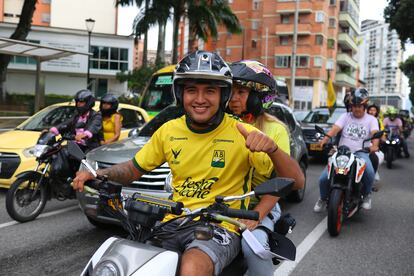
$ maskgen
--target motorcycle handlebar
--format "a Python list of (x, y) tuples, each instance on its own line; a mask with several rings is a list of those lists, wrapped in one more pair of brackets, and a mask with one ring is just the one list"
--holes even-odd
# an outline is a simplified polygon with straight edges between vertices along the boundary
[(183, 211), (184, 206), (182, 202), (177, 202), (169, 200), (165, 200), (163, 199), (150, 196), (144, 195), (137, 193), (133, 195), (133, 200), (145, 203), (152, 205), (155, 205), (165, 209), (170, 213), (176, 215), (181, 215)]
[(236, 218), (254, 220), (259, 220), (259, 214), (257, 211), (249, 210), (245, 210), (228, 208), (223, 212), (224, 217), (225, 216)]

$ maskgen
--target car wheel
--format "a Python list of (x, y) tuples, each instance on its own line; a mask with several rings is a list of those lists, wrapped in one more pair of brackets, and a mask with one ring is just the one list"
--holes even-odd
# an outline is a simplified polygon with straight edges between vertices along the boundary
[(306, 185), (306, 171), (307, 167), (305, 163), (306, 162), (301, 161), (299, 165), (303, 173), (305, 178), (304, 185), (303, 189), (296, 190), (292, 191), (287, 197), (287, 200), (291, 202), (295, 202), (298, 203), (302, 201), (303, 201), (305, 195)]

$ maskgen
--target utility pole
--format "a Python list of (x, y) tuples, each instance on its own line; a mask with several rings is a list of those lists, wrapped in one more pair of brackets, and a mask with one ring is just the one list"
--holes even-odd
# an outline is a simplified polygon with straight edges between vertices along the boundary
[(294, 20), (293, 41), (292, 51), (291, 64), (291, 86), (289, 91), (289, 106), (293, 108), (293, 92), (295, 85), (296, 64), (296, 60), (297, 42), (297, 34), (298, 20), (299, 4), (299, 0), (296, 0), (295, 11), (294, 16)]

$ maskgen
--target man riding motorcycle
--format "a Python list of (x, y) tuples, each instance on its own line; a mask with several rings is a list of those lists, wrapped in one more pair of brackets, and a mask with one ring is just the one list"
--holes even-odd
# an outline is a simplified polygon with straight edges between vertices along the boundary
[[(184, 206), (191, 209), (206, 207), (213, 202), (216, 195), (240, 194), (251, 189), (251, 172), (253, 168), (261, 174), (269, 176), (278, 164), (285, 164), (278, 167), (279, 175), (295, 179), (297, 188), (303, 188), (304, 178), (298, 165), (289, 155), (278, 149), (278, 145), (270, 138), (250, 125), (244, 124), (224, 113), (231, 94), (232, 76), (229, 67), (219, 55), (210, 52), (196, 51), (183, 58), (177, 66), (173, 81), (174, 94), (178, 105), (184, 108), (185, 115), (177, 119), (166, 122), (153, 135), (148, 143), (138, 152), (133, 160), (102, 170), (98, 170), (98, 175), (105, 175), (111, 180), (127, 185), (167, 161), (172, 171), (173, 200), (183, 202)], [(235, 258), (240, 249), (240, 239), (235, 228), (225, 223), (214, 224), (214, 237), (209, 240), (198, 240), (188, 233), (184, 236), (178, 231), (175, 238), (161, 241), (164, 248), (182, 253), (180, 269), (180, 275), (216, 275)], [(78, 172), (74, 182), (74, 189), (82, 191), (84, 182), (94, 178), (89, 172)], [(248, 202), (231, 202), (230, 208), (247, 209)], [(258, 209), (260, 219), (264, 218), (270, 210)], [(172, 222), (169, 227), (175, 230), (180, 222)], [(173, 219), (174, 215), (168, 215), (165, 220)]]
[(95, 104), (95, 99), (91, 91), (84, 89), (77, 92), (74, 98), (76, 105), (76, 113), (73, 117), (57, 126), (51, 128), (49, 131), (57, 135), (62, 133), (69, 134), (73, 134), (76, 142), (82, 149), (85, 152), (97, 147), (100, 145), (100, 136), (102, 128), (102, 117), (100, 113), (95, 111), (92, 109)]
[[(369, 210), (371, 207), (371, 191), (374, 181), (375, 173), (368, 153), (359, 151), (364, 140), (370, 137), (379, 130), (378, 123), (375, 117), (366, 113), (365, 111), (369, 99), (369, 95), (367, 90), (362, 87), (352, 91), (350, 98), (350, 107), (351, 111), (340, 116), (333, 126), (319, 144), (323, 146), (329, 141), (330, 137), (334, 137), (336, 135), (342, 130), (340, 138), (339, 145), (347, 145), (355, 155), (363, 159), (366, 163), (366, 168), (362, 179), (363, 185), (363, 201), (362, 208)], [(314, 207), (314, 212), (320, 212), (326, 209), (329, 190), (328, 170), (326, 166), (319, 179), (320, 193), (320, 197)], [(378, 151), (378, 141), (373, 139), (372, 144), (369, 149), (371, 153)]]
[(389, 130), (392, 131), (396, 131), (396, 132), (400, 137), (400, 144), (403, 150), (405, 158), (409, 158), (410, 156), (406, 141), (403, 134), (403, 124), (401, 119), (397, 117), (398, 115), (398, 110), (394, 107), (389, 107), (387, 111), (386, 116), (387, 116), (383, 121), (384, 128)]

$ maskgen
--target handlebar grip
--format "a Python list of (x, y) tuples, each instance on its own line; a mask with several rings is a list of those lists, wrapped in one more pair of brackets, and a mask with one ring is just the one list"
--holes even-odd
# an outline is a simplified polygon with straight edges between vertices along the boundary
[(237, 209), (227, 208), (222, 215), (235, 218), (246, 219), (259, 221), (259, 213), (256, 211), (251, 210), (247, 210)]
[(169, 200), (159, 198), (140, 194), (139, 193), (135, 193), (133, 197), (134, 200), (149, 204), (158, 206), (167, 210), (169, 213), (177, 215), (181, 215), (183, 211), (184, 206), (182, 202), (177, 202)]

